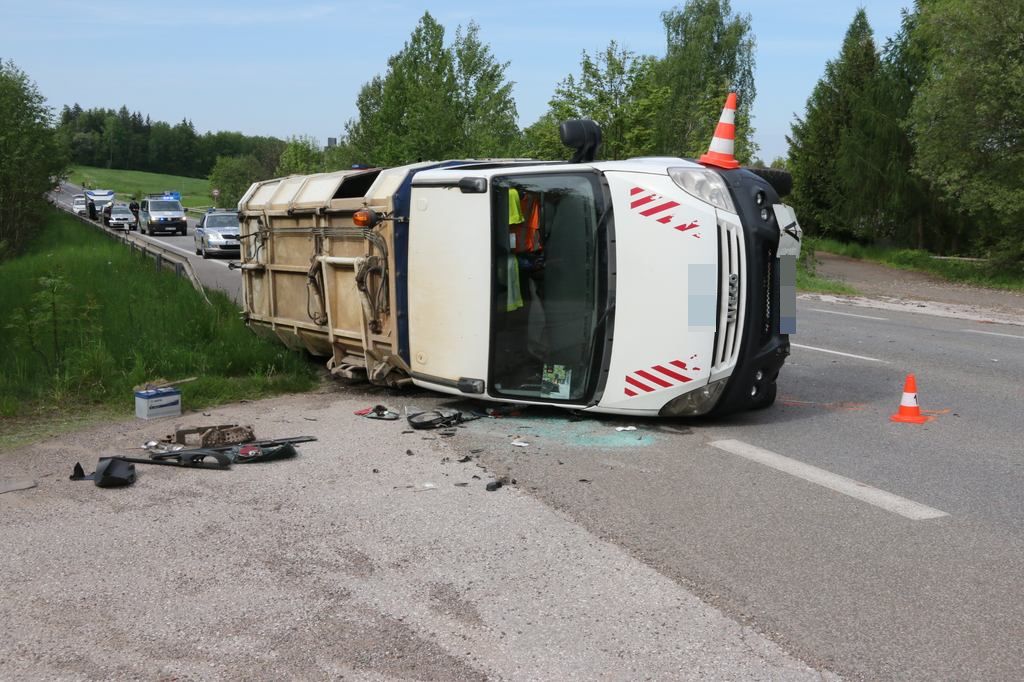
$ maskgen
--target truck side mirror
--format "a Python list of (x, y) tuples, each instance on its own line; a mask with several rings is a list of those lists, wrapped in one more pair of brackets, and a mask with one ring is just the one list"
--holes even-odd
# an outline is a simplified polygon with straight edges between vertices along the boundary
[(573, 119), (561, 123), (559, 129), (560, 138), (563, 144), (576, 151), (569, 163), (588, 163), (594, 161), (602, 140), (601, 130), (597, 123), (588, 119)]
[(487, 193), (487, 179), (482, 177), (465, 177), (460, 179), (458, 184), (459, 188), (462, 193)]

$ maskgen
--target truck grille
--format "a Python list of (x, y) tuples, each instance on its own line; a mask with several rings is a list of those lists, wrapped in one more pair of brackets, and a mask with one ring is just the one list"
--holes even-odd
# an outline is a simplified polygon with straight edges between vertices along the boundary
[(712, 373), (729, 368), (734, 365), (739, 354), (742, 338), (741, 334), (746, 306), (746, 256), (743, 232), (740, 225), (726, 222), (720, 219), (718, 224), (719, 234), (719, 265), (720, 287), (718, 322), (712, 366)]

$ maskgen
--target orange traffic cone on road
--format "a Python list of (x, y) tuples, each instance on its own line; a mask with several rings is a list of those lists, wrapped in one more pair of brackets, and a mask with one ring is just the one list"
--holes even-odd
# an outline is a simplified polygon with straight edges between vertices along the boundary
[(737, 98), (735, 92), (730, 92), (728, 96), (707, 153), (701, 156), (699, 160), (702, 164), (728, 169), (738, 168), (739, 164), (734, 155), (735, 135), (735, 119)]
[(917, 393), (916, 380), (914, 374), (908, 374), (905, 380), (905, 384), (900, 405), (897, 412), (890, 416), (890, 420), (894, 422), (907, 423), (922, 424), (930, 420), (929, 418), (921, 414)]

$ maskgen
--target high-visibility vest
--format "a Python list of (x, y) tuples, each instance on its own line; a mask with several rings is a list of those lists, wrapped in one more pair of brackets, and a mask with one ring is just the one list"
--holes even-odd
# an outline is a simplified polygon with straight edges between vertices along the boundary
[(521, 200), (518, 213), (520, 220), (514, 225), (511, 220), (511, 203), (510, 207), (510, 228), (514, 233), (514, 242), (511, 247), (517, 253), (532, 253), (541, 251), (543, 247), (541, 242), (540, 231), (540, 198), (533, 194), (526, 194)]

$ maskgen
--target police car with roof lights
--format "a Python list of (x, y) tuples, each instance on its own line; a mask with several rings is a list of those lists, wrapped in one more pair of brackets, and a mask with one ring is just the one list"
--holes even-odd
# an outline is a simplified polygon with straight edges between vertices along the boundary
[(197, 225), (194, 232), (194, 243), (195, 253), (205, 258), (213, 254), (228, 254), (237, 256), (240, 252), (238, 211), (225, 209), (211, 209), (204, 214)]
[(167, 192), (160, 194), (149, 194), (142, 200), (139, 211), (139, 231), (144, 234), (152, 234), (170, 232), (174, 232), (180, 235), (187, 235), (187, 219), (185, 211), (180, 201), (180, 194), (176, 192)]

